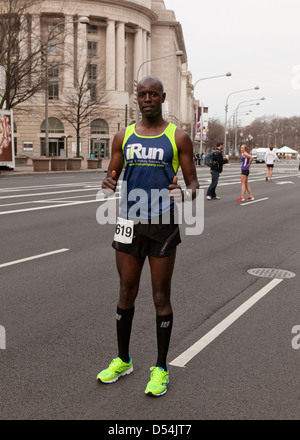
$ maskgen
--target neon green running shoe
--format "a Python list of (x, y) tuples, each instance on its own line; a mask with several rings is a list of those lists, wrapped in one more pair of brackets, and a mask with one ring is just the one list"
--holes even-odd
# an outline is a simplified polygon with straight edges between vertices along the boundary
[(123, 362), (121, 358), (117, 357), (118, 358), (113, 359), (108, 368), (102, 371), (98, 374), (97, 379), (104, 383), (112, 383), (117, 381), (119, 377), (124, 376), (130, 374), (133, 370), (132, 358), (130, 356), (130, 360), (129, 363), (127, 363)]
[(167, 385), (169, 382), (169, 372), (164, 370), (162, 367), (151, 367), (150, 370), (152, 372), (150, 376), (150, 380), (147, 385), (146, 387), (145, 394), (150, 395), (156, 396), (160, 396), (166, 393), (167, 391)]

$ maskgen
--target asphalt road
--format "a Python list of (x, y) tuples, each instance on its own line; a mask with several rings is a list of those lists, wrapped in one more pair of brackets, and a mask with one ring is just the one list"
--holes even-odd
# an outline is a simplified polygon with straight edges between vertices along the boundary
[[(184, 235), (185, 225), (181, 225), (182, 241), (178, 251), (173, 280), (172, 301), (174, 313), (174, 322), (169, 354), (170, 382), (167, 394), (160, 398), (150, 398), (143, 393), (156, 357), (155, 315), (152, 299), (148, 264), (145, 265), (136, 307), (131, 343), (134, 373), (110, 385), (99, 384), (95, 377), (116, 355), (115, 315), (118, 290), (118, 280), (111, 243), (114, 226), (97, 224), (96, 213), (102, 202), (95, 198), (105, 173), (12, 177), (0, 179), (0, 220), (1, 242), (0, 271), (0, 363), (0, 420), (59, 419), (72, 420), (139, 421), (258, 420), (299, 419), (299, 373), (300, 357), (296, 328), (300, 323), (299, 170), (293, 163), (285, 162), (275, 166), (273, 182), (265, 182), (265, 165), (253, 165), (249, 179), (255, 198), (254, 202), (241, 203), (235, 200), (240, 194), (239, 165), (226, 165), (217, 191), (222, 200), (212, 201), (204, 200), (204, 229), (201, 235)], [(210, 180), (209, 169), (197, 167), (201, 188), (206, 189)], [(278, 270), (275, 274), (269, 271), (269, 277), (252, 275), (246, 271), (255, 268), (269, 268)], [(283, 271), (292, 272), (292, 278), (281, 278)]]

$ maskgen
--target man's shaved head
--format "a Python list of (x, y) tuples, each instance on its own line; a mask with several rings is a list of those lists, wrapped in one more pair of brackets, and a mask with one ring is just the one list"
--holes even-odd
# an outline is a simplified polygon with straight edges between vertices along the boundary
[(152, 76), (144, 76), (139, 82), (137, 86), (139, 89), (140, 85), (142, 87), (146, 87), (150, 85), (157, 85), (162, 93), (164, 92), (164, 88), (163, 84), (159, 78)]

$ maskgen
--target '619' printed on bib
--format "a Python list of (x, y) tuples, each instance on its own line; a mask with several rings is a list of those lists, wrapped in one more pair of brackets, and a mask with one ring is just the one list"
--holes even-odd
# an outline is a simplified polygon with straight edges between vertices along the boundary
[(114, 238), (114, 242), (115, 241), (126, 244), (131, 244), (133, 239), (133, 237), (134, 221), (118, 217), (117, 220)]

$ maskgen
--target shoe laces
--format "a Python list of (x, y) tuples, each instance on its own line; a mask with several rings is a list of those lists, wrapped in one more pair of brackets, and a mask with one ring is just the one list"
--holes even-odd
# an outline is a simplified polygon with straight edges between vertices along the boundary
[(108, 368), (106, 369), (109, 371), (113, 371), (121, 365), (122, 361), (119, 357), (114, 359), (113, 359)]
[(150, 371), (152, 371), (151, 376), (151, 382), (155, 384), (160, 385), (162, 382), (163, 377), (165, 373), (165, 370), (161, 368), (157, 367), (152, 367), (151, 366)]

